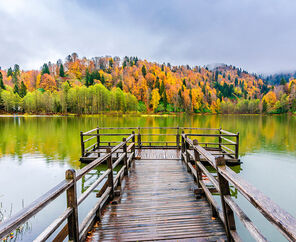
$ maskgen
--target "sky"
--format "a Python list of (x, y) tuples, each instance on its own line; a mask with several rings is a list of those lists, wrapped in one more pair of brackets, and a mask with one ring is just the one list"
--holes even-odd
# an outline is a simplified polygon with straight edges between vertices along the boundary
[(64, 60), (67, 55), (74, 52), (78, 53), (79, 57), (109, 56), (137, 56), (145, 60), (161, 63), (168, 62), (174, 65), (188, 64), (192, 66), (219, 63), (231, 64), (251, 72), (268, 74), (278, 72), (296, 70), (296, 0), (163, 0), (90, 0), (0, 0), (0, 66), (5, 69), (17, 63), (23, 70), (34, 69), (39, 69), (43, 63), (50, 61), (55, 62), (59, 59)]

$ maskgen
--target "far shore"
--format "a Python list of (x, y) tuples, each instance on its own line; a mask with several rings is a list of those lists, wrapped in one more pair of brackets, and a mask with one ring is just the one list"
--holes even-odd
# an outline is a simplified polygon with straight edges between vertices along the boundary
[[(75, 114), (71, 113), (65, 114), (30, 114), (14, 113), (16, 114), (4, 113), (0, 114), (0, 117), (3, 118), (8, 117), (6, 118), (13, 117), (93, 117), (105, 115), (108, 116), (120, 116), (135, 115), (145, 117), (145, 116), (150, 117), (159, 117), (172, 116), (176, 116), (182, 114), (187, 114), (184, 112), (162, 113), (146, 113), (130, 112), (126, 113), (120, 112), (102, 112), (104, 113), (94, 114)], [(220, 114), (214, 113), (186, 113), (189, 115), (203, 116), (220, 115), (239, 115), (243, 116), (248, 115), (257, 115), (268, 116), (283, 115), (287, 115), (296, 116), (296, 113), (292, 113), (272, 114), (267, 114), (269, 113), (261, 114), (249, 114), (251, 113), (242, 114), (234, 113), (224, 114), (218, 113)]]

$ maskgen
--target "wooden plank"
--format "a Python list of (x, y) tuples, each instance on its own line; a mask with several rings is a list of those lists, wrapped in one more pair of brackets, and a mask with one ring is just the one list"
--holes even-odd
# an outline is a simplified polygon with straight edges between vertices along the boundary
[[(191, 175), (187, 173), (185, 167), (180, 160), (180, 152), (169, 150), (152, 150), (152, 152), (142, 150), (138, 155), (161, 158), (170, 157), (176, 157), (179, 159), (169, 160), (165, 159), (137, 160), (131, 168), (129, 176), (124, 178), (121, 198), (117, 204), (111, 204), (107, 206), (98, 228), (95, 228), (91, 236), (93, 240), (135, 240), (183, 239), (185, 238), (198, 239), (208, 239), (216, 240), (220, 238), (226, 239), (226, 235), (220, 219), (212, 219), (211, 208), (206, 200), (203, 198), (196, 200), (194, 192), (194, 181)], [(195, 171), (190, 163), (189, 167)]]

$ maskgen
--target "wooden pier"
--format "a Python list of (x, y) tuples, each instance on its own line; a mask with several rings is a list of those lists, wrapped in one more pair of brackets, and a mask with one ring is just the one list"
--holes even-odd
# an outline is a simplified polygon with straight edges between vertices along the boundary
[[(37, 237), (34, 241), (62, 241), (67, 238), (71, 241), (103, 241), (107, 240), (126, 241), (186, 240), (201, 241), (241, 241), (240, 237), (236, 230), (235, 214), (256, 241), (267, 241), (264, 236), (231, 196), (231, 189), (235, 189), (290, 241), (296, 241), (296, 219), (277, 205), (273, 201), (243, 179), (226, 164), (239, 164), (239, 135), (221, 129), (175, 128), (98, 128), (85, 132), (81, 132), (81, 139), (82, 161), (89, 163), (78, 171), (70, 169), (65, 172), (65, 179), (21, 211), (0, 224), (0, 238), (3, 238), (24, 223), (57, 198), (65, 194), (67, 199), (67, 209), (57, 218)], [(77, 191), (77, 183), (81, 178), (84, 185), (87, 176), (104, 163), (106, 168), (90, 185), (82, 189), (82, 194), (78, 198)], [(83, 220), (78, 218), (79, 206), (95, 191), (97, 199), (96, 203), (89, 208), (89, 212)]]

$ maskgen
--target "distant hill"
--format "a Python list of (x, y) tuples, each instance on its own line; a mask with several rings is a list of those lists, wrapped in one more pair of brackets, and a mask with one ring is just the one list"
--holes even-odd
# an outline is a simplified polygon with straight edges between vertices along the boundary
[(282, 79), (284, 78), (286, 82), (288, 82), (290, 78), (296, 78), (296, 71), (288, 73), (278, 73), (271, 75), (267, 75), (269, 76), (262, 77), (268, 84), (273, 85), (279, 85)]

